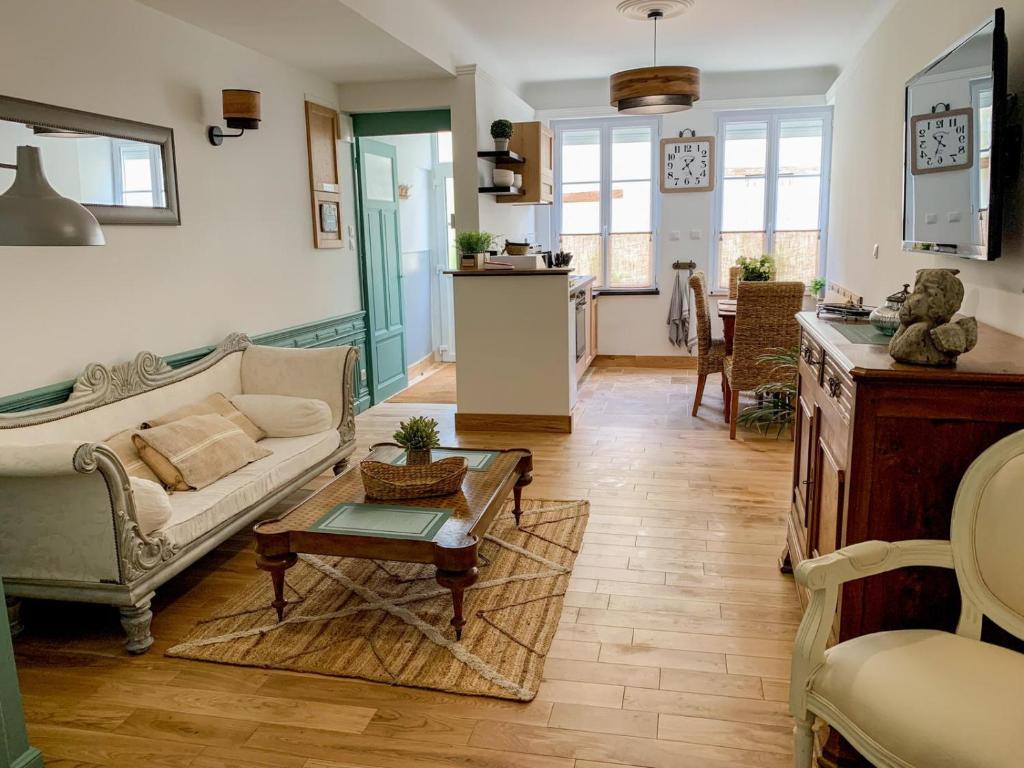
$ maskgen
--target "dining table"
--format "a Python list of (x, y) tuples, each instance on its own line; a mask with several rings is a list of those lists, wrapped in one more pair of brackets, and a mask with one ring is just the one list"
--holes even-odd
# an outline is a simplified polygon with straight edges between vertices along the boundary
[(717, 312), (723, 323), (723, 332), (726, 349), (726, 355), (731, 355), (733, 351), (733, 343), (735, 332), (736, 309), (737, 301), (734, 299), (719, 299), (717, 302)]

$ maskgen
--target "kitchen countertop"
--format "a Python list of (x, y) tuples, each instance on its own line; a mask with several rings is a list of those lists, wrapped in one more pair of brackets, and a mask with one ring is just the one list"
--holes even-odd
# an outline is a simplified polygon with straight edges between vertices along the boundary
[(572, 293), (583, 288), (593, 283), (596, 279), (596, 277), (591, 275), (577, 275), (579, 276), (570, 277), (569, 282), (569, 288)]
[(543, 269), (470, 269), (446, 270), (444, 274), (450, 274), (454, 276), (535, 276), (552, 275), (565, 276), (570, 274), (571, 270), (566, 268), (547, 268)]

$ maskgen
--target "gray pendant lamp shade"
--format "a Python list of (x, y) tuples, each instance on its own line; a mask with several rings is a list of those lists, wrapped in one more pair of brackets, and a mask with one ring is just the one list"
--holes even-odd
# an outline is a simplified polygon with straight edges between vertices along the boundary
[(47, 180), (42, 168), (39, 147), (20, 145), (17, 149), (16, 178), (9, 189), (0, 196), (0, 246), (62, 246), (105, 245), (105, 239), (98, 221), (90, 211), (76, 201), (63, 197), (54, 190)]

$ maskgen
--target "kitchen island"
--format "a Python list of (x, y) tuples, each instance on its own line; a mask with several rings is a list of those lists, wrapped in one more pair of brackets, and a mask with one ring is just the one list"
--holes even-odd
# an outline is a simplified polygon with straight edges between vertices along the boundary
[(577, 295), (592, 279), (574, 277), (570, 286), (569, 269), (525, 269), (521, 270), (453, 270), (455, 329), (457, 356), (457, 409), (455, 420), (456, 430), (572, 432), (572, 411), (576, 401), (577, 361)]

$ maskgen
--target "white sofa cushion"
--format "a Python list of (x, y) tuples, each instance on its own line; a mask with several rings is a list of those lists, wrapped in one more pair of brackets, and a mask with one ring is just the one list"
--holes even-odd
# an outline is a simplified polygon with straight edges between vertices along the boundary
[(332, 453), (340, 444), (340, 434), (333, 429), (312, 435), (292, 438), (268, 438), (260, 442), (259, 446), (271, 450), (271, 455), (244, 467), (200, 490), (176, 493), (169, 497), (174, 514), (163, 529), (173, 543), (183, 547), (265, 497)]
[(138, 477), (132, 475), (130, 482), (136, 509), (136, 518), (142, 533), (147, 535), (163, 527), (170, 519), (173, 513), (169, 495), (159, 483)]
[(296, 437), (309, 435), (328, 430), (332, 427), (332, 413), (327, 403), (322, 400), (281, 395), (241, 394), (230, 398), (232, 404), (254, 423), (269, 437)]
[(895, 757), (894, 763), (933, 768), (1001, 768), (1018, 764), (1024, 751), (1024, 654), (941, 631), (909, 630), (874, 633), (848, 640), (826, 651), (825, 664), (814, 673), (809, 690), (844, 714), (886, 752)]

